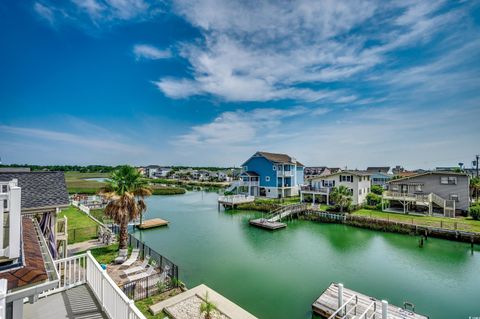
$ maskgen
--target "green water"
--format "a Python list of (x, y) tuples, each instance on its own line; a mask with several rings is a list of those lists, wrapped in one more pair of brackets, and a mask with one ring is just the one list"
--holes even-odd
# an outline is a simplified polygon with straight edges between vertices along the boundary
[(148, 199), (148, 213), (146, 218), (161, 217), (171, 222), (168, 228), (154, 229), (136, 233), (137, 236), (179, 265), (181, 279), (190, 287), (204, 283), (238, 304), (259, 318), (311, 318), (311, 304), (331, 282), (342, 282), (347, 287), (369, 295), (388, 300), (392, 304), (401, 305), (407, 300), (416, 305), (416, 311), (434, 318), (467, 318), (480, 315), (480, 250), (477, 246), (472, 256), (470, 245), (429, 238), (423, 249), (418, 247), (418, 238), (403, 235), (377, 232), (341, 225), (317, 223), (297, 220), (288, 223), (287, 229), (271, 232), (249, 226), (248, 219), (254, 216), (253, 212), (226, 212), (217, 210), (217, 193), (189, 192), (185, 195), (167, 196), (153, 196)]

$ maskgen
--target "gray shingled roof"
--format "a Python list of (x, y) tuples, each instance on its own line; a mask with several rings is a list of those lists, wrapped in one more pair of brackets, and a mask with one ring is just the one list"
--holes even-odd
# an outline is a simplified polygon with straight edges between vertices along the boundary
[(69, 205), (69, 199), (64, 174), (63, 172), (0, 172), (0, 181), (10, 181), (13, 179), (18, 179), (18, 185), (22, 188), (21, 201), (22, 210), (25, 209), (51, 207)]

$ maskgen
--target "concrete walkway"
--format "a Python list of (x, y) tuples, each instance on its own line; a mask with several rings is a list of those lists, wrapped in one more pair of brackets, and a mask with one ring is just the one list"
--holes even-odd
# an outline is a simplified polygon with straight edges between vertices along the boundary
[(104, 243), (102, 243), (97, 239), (92, 239), (90, 240), (76, 243), (68, 245), (67, 250), (68, 252), (68, 256), (71, 256), (77, 253), (86, 251), (93, 248), (96, 248), (108, 246)]
[(203, 298), (208, 290), (208, 294), (209, 300), (213, 302), (222, 313), (233, 319), (257, 319), (257, 318), (245, 310), (212, 289), (203, 284), (195, 287), (161, 302), (150, 306), (150, 311), (155, 315), (161, 312), (165, 308), (172, 306), (176, 304), (192, 297), (196, 295)]
[(40, 299), (32, 305), (28, 303), (24, 304), (24, 310), (23, 319), (60, 319), (64, 318), (73, 319), (106, 319), (108, 318), (102, 311), (100, 306), (94, 296), (92, 292), (87, 285), (82, 285), (63, 292), (51, 295)]

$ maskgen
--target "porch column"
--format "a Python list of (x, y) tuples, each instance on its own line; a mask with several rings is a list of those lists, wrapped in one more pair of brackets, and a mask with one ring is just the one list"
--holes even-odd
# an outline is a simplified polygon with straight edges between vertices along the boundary
[(303, 193), (304, 192), (300, 191), (300, 201), (302, 204), (303, 200)]
[(313, 198), (312, 199), (312, 204), (315, 205), (315, 193), (312, 193)]

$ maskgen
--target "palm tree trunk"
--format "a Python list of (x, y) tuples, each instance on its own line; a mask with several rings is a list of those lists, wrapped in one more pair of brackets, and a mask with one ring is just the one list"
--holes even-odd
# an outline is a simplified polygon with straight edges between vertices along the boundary
[(119, 244), (119, 249), (127, 249), (128, 247), (128, 220), (124, 220), (120, 225)]

